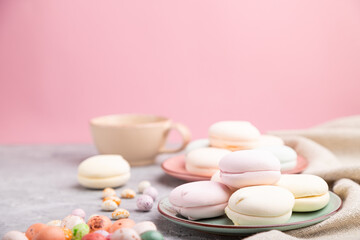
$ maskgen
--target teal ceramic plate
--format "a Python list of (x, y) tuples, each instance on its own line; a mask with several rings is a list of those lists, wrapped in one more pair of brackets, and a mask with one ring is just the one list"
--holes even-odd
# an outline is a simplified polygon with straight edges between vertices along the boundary
[(340, 210), (342, 203), (341, 199), (334, 193), (330, 192), (330, 200), (328, 205), (324, 208), (317, 211), (305, 213), (293, 213), (289, 222), (279, 225), (255, 226), (234, 226), (230, 219), (229, 219), (224, 215), (220, 217), (194, 221), (186, 219), (176, 213), (172, 208), (168, 198), (166, 197), (159, 202), (158, 207), (159, 212), (167, 219), (177, 224), (190, 228), (210, 233), (225, 235), (248, 235), (260, 232), (272, 230), (277, 229), (275, 230), (286, 231), (306, 227), (320, 222), (328, 218)]

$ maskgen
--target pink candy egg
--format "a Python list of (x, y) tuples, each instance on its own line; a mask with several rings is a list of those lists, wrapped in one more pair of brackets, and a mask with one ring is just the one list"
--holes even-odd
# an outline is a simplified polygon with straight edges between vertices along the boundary
[(150, 211), (152, 209), (153, 205), (154, 202), (152, 197), (147, 195), (141, 195), (137, 200), (137, 208), (142, 211)]
[(106, 237), (110, 234), (106, 231), (104, 230), (98, 230), (93, 233), (97, 233), (103, 235), (105, 237)]
[(81, 218), (85, 219), (86, 214), (84, 210), (79, 208), (78, 209), (74, 209), (71, 214), (77, 216), (81, 217)]
[(96, 232), (85, 235), (82, 239), (83, 240), (106, 240), (106, 236), (105, 238), (102, 234), (98, 233), (94, 233)]

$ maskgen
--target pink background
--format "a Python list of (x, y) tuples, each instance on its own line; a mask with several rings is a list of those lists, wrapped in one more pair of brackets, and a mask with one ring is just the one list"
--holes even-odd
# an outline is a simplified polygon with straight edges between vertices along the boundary
[(115, 0), (98, 1), (92, 0), (0, 0), (0, 143), (27, 143), (86, 142), (90, 140), (87, 122), (89, 118), (105, 114), (134, 112), (161, 114), (188, 125), (196, 138), (206, 136), (209, 125), (217, 120), (241, 119), (251, 121), (262, 130), (308, 127), (336, 117), (360, 113), (360, 1), (356, 0), (260, 0), (180, 0), (133, 0), (129, 1)]

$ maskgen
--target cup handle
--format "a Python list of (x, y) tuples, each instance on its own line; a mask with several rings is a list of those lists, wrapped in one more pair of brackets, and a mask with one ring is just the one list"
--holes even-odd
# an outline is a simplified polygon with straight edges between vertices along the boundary
[[(159, 151), (159, 153), (175, 153), (180, 151), (183, 150), (190, 141), (191, 139), (191, 134), (189, 130), (185, 125), (178, 123), (174, 123), (165, 131), (164, 136), (164, 142), (162, 146)], [(167, 149), (165, 146), (167, 138), (169, 134), (172, 130), (175, 130), (179, 132), (182, 137), (182, 143), (180, 147), (173, 149)]]

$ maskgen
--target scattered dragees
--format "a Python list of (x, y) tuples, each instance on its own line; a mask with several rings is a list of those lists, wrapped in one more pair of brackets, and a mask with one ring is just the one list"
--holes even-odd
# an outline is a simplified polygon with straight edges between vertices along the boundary
[[(132, 219), (130, 219), (130, 213), (127, 209), (119, 208), (123, 197), (132, 201), (136, 196), (135, 191), (128, 188), (121, 191), (120, 194), (121, 198), (117, 196), (115, 189), (111, 188), (105, 188), (102, 193), (102, 198), (101, 209), (104, 211), (112, 211), (111, 218), (118, 221), (112, 222), (108, 216), (96, 214), (90, 215), (86, 224), (85, 220), (86, 214), (84, 210), (79, 208), (73, 210), (71, 213), (61, 220), (51, 220), (46, 224), (40, 223), (36, 223), (30, 226), (25, 233), (17, 231), (10, 231), (3, 236), (1, 240), (129, 240), (143, 239), (148, 240), (159, 240), (164, 239), (161, 233), (157, 231), (155, 224), (150, 221), (145, 221), (137, 223)], [(138, 191), (144, 194), (137, 197), (136, 201), (138, 209), (142, 211), (150, 211), (158, 194), (157, 190), (153, 187), (149, 181), (143, 181), (138, 184)]]

